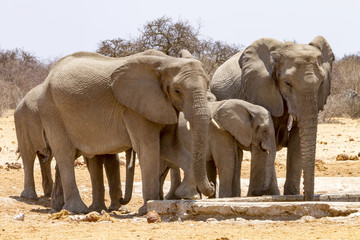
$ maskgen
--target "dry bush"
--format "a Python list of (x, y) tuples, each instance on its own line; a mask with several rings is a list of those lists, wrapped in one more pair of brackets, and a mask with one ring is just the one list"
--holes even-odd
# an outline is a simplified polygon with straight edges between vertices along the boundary
[(319, 121), (324, 122), (329, 122), (334, 117), (343, 117), (360, 118), (360, 94), (359, 96), (360, 88), (360, 55), (359, 54), (347, 56), (337, 61), (333, 65), (332, 79), (331, 86), (331, 94), (328, 99), (324, 109), (319, 116)]
[(14, 109), (19, 102), (29, 90), (44, 81), (48, 73), (51, 64), (49, 63), (45, 64), (40, 61), (34, 56), (20, 49), (10, 50), (0, 50), (0, 114), (1, 116), (6, 109)]

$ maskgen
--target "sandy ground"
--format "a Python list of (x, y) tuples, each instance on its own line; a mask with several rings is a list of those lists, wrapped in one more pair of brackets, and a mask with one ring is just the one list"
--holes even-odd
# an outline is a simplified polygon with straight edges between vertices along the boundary
[[(110, 213), (110, 221), (92, 222), (73, 221), (68, 216), (61, 220), (57, 219), (51, 219), (49, 198), (41, 197), (37, 200), (27, 200), (19, 197), (23, 187), (23, 169), (14, 169), (7, 167), (15, 163), (21, 163), (21, 159), (17, 161), (15, 153), (17, 146), (13, 117), (13, 111), (8, 111), (0, 120), (0, 239), (140, 239), (277, 239), (360, 239), (360, 217), (356, 215), (350, 217), (326, 218), (317, 219), (310, 217), (304, 217), (295, 221), (249, 220), (203, 221), (187, 221), (167, 222), (152, 224), (147, 223), (146, 218), (137, 216), (137, 209), (143, 204), (139, 189), (135, 193), (131, 202), (127, 205), (128, 213), (118, 211)], [(330, 124), (319, 124), (317, 144), (316, 167), (316, 177), (360, 177), (360, 160), (339, 161), (335, 160), (339, 154), (356, 157), (360, 151), (360, 120), (342, 119), (336, 119)], [(91, 204), (91, 186), (86, 166), (82, 165), (76, 167), (76, 177), (81, 196), (86, 204)], [(284, 149), (277, 154), (276, 166), (278, 177), (285, 178), (286, 162)], [(36, 189), (39, 196), (43, 195), (39, 165), (36, 159), (35, 169)], [(242, 178), (246, 180), (249, 176), (249, 154), (245, 154), (242, 171)], [(135, 181), (139, 182), (141, 178), (138, 165), (136, 171)], [(14, 220), (15, 215), (24, 214), (24, 220)], [(121, 172), (123, 180), (125, 171), (122, 166)], [(110, 199), (106, 194), (107, 205)], [(318, 194), (322, 189), (317, 189)], [(354, 185), (352, 189), (357, 189)]]

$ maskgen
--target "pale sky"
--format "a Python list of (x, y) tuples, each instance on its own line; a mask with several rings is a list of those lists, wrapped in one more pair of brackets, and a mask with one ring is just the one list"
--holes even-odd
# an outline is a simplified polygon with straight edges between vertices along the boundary
[(139, 35), (139, 29), (147, 22), (165, 16), (172, 18), (174, 22), (180, 19), (187, 20), (195, 27), (200, 22), (202, 38), (210, 38), (230, 43), (237, 43), (245, 46), (262, 37), (269, 37), (281, 40), (296, 41), (300, 43), (308, 43), (318, 35), (324, 36), (330, 44), (337, 58), (341, 58), (345, 54), (360, 53), (360, 0), (354, 0), (221, 0), (180, 0), (176, 1), (166, 0), (152, 0), (148, 1), (132, 0), (24, 0), (0, 0), (0, 49), (8, 49), (21, 48), (44, 60), (67, 55), (77, 51), (95, 51), (100, 41), (108, 39), (135, 37)]

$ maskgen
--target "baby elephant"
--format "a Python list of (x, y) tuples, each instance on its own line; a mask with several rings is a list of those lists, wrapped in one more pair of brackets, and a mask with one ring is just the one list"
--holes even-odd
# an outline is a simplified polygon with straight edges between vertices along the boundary
[[(207, 141), (207, 167), (209, 180), (216, 183), (216, 168), (218, 169), (219, 179), (219, 197), (233, 197), (240, 196), (240, 181), (241, 163), (243, 155), (243, 150), (251, 151), (251, 165), (250, 182), (248, 196), (255, 196), (267, 194), (272, 195), (279, 195), (280, 193), (278, 188), (274, 164), (276, 151), (276, 142), (272, 119), (270, 113), (263, 107), (249, 103), (245, 101), (236, 99), (232, 99), (223, 101), (209, 102), (209, 106), (211, 110), (212, 117), (215, 121), (210, 123)], [(175, 166), (181, 167), (184, 171), (184, 175), (190, 175), (180, 184), (180, 175), (176, 169), (172, 173), (172, 185), (169, 193), (166, 197), (167, 199), (176, 198), (184, 191), (189, 192), (188, 188), (196, 189), (191, 172), (187, 173), (183, 166), (191, 165), (191, 159), (185, 156), (181, 160), (167, 159), (163, 159), (160, 180), (162, 184), (169, 169)], [(176, 136), (178, 143), (183, 145), (189, 151), (191, 151), (191, 134), (188, 123), (181, 113)], [(166, 146), (162, 142), (162, 148)]]

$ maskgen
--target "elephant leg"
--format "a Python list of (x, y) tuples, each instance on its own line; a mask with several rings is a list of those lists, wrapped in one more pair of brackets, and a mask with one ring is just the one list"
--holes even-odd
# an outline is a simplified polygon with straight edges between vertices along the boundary
[(241, 167), (243, 156), (243, 150), (239, 148), (238, 149), (237, 153), (238, 155), (236, 160), (235, 158), (234, 165), (234, 172), (232, 184), (232, 197), (240, 197), (241, 195), (241, 186), (240, 182), (241, 174)]
[(170, 199), (179, 199), (176, 195), (175, 193), (176, 189), (180, 186), (181, 182), (181, 179), (180, 168), (171, 168), (170, 171), (171, 177), (170, 175), (171, 181), (171, 185), (170, 189), (168, 193), (165, 197), (165, 199), (169, 200)]
[(55, 170), (55, 179), (51, 195), (51, 208), (56, 211), (60, 211), (63, 208), (64, 204), (64, 195), (62, 185), (61, 178), (58, 166), (56, 163)]
[(51, 169), (51, 162), (52, 158), (51, 156), (48, 160), (45, 156), (45, 159), (42, 155), (38, 154), (38, 157), (40, 165), (41, 171), (42, 181), (42, 185), (45, 197), (50, 197), (51, 195), (53, 184)]
[(111, 201), (109, 208), (110, 211), (118, 210), (121, 206), (119, 199), (122, 198), (121, 182), (120, 177), (120, 164), (119, 159), (117, 154), (108, 154), (110, 155), (105, 155), (104, 164), (107, 177), (109, 186), (109, 193)]
[(279, 191), (277, 179), (275, 170), (274, 168), (274, 173), (273, 173), (269, 189), (266, 193), (268, 195), (280, 195), (280, 191)]
[(164, 200), (164, 196), (163, 187), (165, 180), (170, 169), (164, 160), (161, 159), (160, 167), (159, 174), (160, 172), (159, 180), (160, 184), (159, 189), (159, 196), (160, 200)]
[(38, 197), (35, 190), (34, 173), (34, 168), (35, 154), (32, 154), (29, 153), (21, 155), (23, 163), (24, 169), (24, 189), (21, 193), (20, 196), (24, 198), (33, 199), (38, 199)]
[[(50, 144), (51, 146), (55, 146), (53, 149), (53, 153), (58, 167), (61, 180), (61, 184), (54, 184), (56, 188), (61, 188), (61, 185), (63, 190), (64, 204), (63, 208), (71, 212), (76, 213), (85, 213), (89, 211), (89, 210), (82, 200), (77, 186), (75, 178), (74, 161), (76, 153), (75, 151), (70, 150), (71, 148), (63, 146), (60, 144), (51, 144), (51, 139), (49, 136)], [(52, 197), (52, 208), (54, 203), (60, 202), (61, 200)], [(55, 192), (58, 193), (62, 190), (59, 189), (55, 189)], [(56, 143), (62, 138), (59, 135)], [(58, 197), (61, 195), (54, 195)]]
[(88, 158), (84, 157), (84, 159), (85, 159), (90, 176), (92, 187), (92, 203), (89, 207), (90, 212), (91, 211), (99, 211), (106, 210), (106, 208), (104, 200), (105, 188), (104, 190), (103, 168), (103, 160), (104, 160), (102, 155), (98, 155), (92, 158)]
[(216, 198), (217, 187), (218, 189), (216, 178), (217, 180), (217, 171), (215, 163), (212, 159), (211, 161), (207, 161), (206, 164), (207, 175), (210, 182), (212, 182), (214, 185), (215, 191), (214, 195), (209, 197), (210, 198)]
[(287, 162), (286, 181), (284, 187), (284, 195), (293, 195), (300, 194), (300, 183), (302, 170), (301, 153), (299, 134), (299, 128), (296, 126), (294, 126), (291, 131), (289, 137), (288, 145), (287, 150)]
[(154, 123), (140, 116), (136, 113), (132, 111), (125, 111), (123, 118), (125, 124), (129, 134), (132, 146), (138, 155), (142, 178), (142, 190), (144, 205), (139, 210), (140, 215), (146, 214), (146, 202), (149, 200), (159, 200), (159, 191), (160, 185), (159, 181), (160, 155), (160, 133), (162, 126)]
[(232, 197), (233, 179), (234, 170), (235, 166), (234, 161), (227, 161), (226, 163), (226, 158), (217, 159), (219, 160), (218, 166), (219, 178), (219, 198)]

